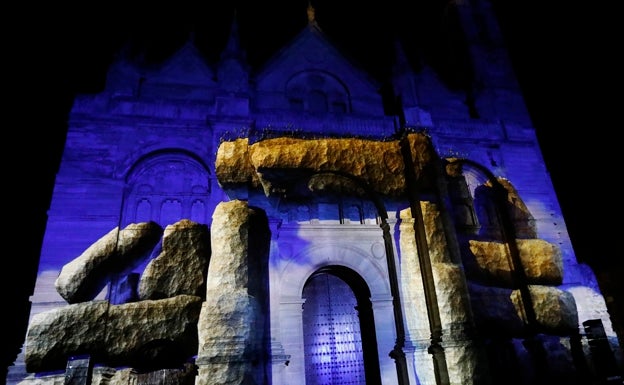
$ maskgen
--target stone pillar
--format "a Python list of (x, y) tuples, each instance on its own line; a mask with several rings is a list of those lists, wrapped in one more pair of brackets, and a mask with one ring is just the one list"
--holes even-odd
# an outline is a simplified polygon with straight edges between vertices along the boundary
[[(393, 349), (396, 338), (396, 333), (394, 325), (393, 307), (392, 298), (389, 296), (380, 298), (376, 297), (371, 298), (371, 302), (375, 324), (379, 361), (379, 366), (381, 378), (384, 379), (384, 383), (393, 384), (398, 384), (396, 365), (389, 355)], [(416, 384), (410, 380), (410, 384)]]
[(269, 265), (270, 315), (271, 350), (271, 367), (273, 384), (284, 384), (288, 383), (286, 369), (290, 363), (290, 355), (286, 353), (282, 343), (282, 331), (279, 314), (280, 306), (279, 273), (277, 266), (280, 266), (280, 253), (278, 240), (281, 223), (281, 219), (275, 218), (269, 218), (269, 225), (271, 233)]
[(290, 384), (292, 380), (304, 381), (305, 377), (304, 337), (303, 336), (303, 306), (306, 301), (299, 296), (287, 296), (283, 295), (281, 299), (280, 306), (280, 321), (282, 326), (281, 333), (281, 337), (282, 343), (285, 353), (290, 356), (288, 367), (285, 371), (286, 373), (286, 381), (282, 384)]
[[(393, 254), (395, 258), (395, 263), (398, 267), (398, 275), (399, 287), (402, 303), (401, 302), (402, 313), (404, 318), (405, 332), (402, 350), (405, 357), (409, 384), (420, 384), (416, 376), (416, 368), (414, 367), (415, 357), (415, 347), (412, 341), (410, 330), (407, 320), (406, 310), (406, 300), (405, 295), (410, 293), (406, 293), (401, 283), (405, 277), (403, 275), (403, 268), (400, 256), (399, 248), (397, 246), (396, 241), (392, 243)], [(396, 218), (387, 218), (386, 221), (389, 225), (389, 232), (393, 240), (396, 239), (396, 230), (399, 229), (399, 234), (401, 234), (400, 226), (403, 223)], [(411, 224), (413, 230), (413, 220)]]
[[(408, 209), (401, 212), (401, 221), (399, 225), (400, 273), (401, 288), (406, 326), (406, 345), (412, 346), (412, 353), (413, 361), (408, 363), (413, 370), (417, 379), (414, 384), (435, 385), (436, 381), (432, 357), (428, 351), (431, 341), (431, 336), (421, 270), (419, 264), (415, 236), (414, 221)], [(412, 379), (410, 375), (410, 385)]]
[(449, 379), (452, 384), (487, 384), (488, 371), (483, 369), (488, 366), (478, 347), (478, 343), (475, 338), (471, 316), (467, 310), (469, 305), (466, 287), (462, 271), (458, 265), (447, 263), (436, 263), (432, 265), (435, 282), (442, 324), (442, 345), (444, 349), (448, 366)]
[(219, 384), (240, 385), (264, 384), (271, 383), (268, 362), (269, 345), (267, 327), (267, 316), (268, 274), (266, 270), (270, 238), (266, 216), (259, 210), (250, 208), (245, 201), (235, 200), (221, 203), (215, 208), (211, 230), (212, 255), (208, 271), (206, 300), (203, 304), (198, 324), (199, 349), (196, 363), (198, 370), (196, 385), (215, 385)]
[[(434, 364), (425, 363), (423, 353), (432, 349), (424, 342), (432, 338), (430, 311), (438, 311), (441, 331), (441, 346), (447, 363), (449, 382), (453, 384), (487, 384), (489, 377), (485, 356), (475, 340), (474, 326), (467, 287), (462, 266), (451, 262), (450, 246), (446, 237), (440, 212), (436, 204), (422, 201), (421, 208), (431, 266), (432, 277), (426, 277), (421, 270), (415, 238), (414, 220), (409, 209), (401, 212), (400, 238), (402, 290), (404, 294), (406, 320), (410, 339), (415, 347), (416, 370), (419, 381), (424, 384), (435, 384), (436, 380), (430, 377), (435, 374)], [(423, 292), (424, 288), (423, 279), (432, 279), (436, 298), (435, 308), (428, 304)]]
[(490, 378), (484, 351), (476, 339), (474, 321), (469, 299), (467, 286), (462, 265), (452, 262), (451, 248), (457, 247), (450, 243), (446, 236), (441, 212), (437, 204), (430, 202), (422, 201), (421, 205), (426, 236), (430, 255), (442, 330), (442, 345), (446, 358), (450, 384), (490, 384)]

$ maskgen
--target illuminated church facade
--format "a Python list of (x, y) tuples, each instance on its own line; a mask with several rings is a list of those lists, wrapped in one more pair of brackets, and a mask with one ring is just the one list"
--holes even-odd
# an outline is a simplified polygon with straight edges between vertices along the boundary
[[(457, 5), (456, 15), (464, 27), (478, 92), (452, 89), (426, 64), (415, 69), (397, 41), (391, 85), (383, 93), (380, 83), (343, 54), (319, 26), (310, 7), (308, 25), (261, 68), (250, 69), (238, 40), (236, 20), (218, 63), (207, 63), (192, 39), (159, 65), (144, 67), (121, 54), (110, 67), (104, 91), (76, 97), (69, 116), (67, 138), (50, 205), (25, 345), (7, 379), (10, 384), (108, 383), (169, 384), (404, 384), (585, 384), (612, 376), (622, 367), (620, 346), (593, 272), (576, 259), (539, 145), (496, 24), (480, 22), (495, 18), (486, 5)], [(611, 353), (597, 361), (598, 351)]]

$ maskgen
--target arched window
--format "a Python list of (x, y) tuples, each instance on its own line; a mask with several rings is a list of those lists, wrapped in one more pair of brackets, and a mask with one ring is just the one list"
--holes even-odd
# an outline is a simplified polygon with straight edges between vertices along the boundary
[(308, 97), (309, 103), (308, 102), (310, 112), (327, 112), (328, 108), (327, 107), (327, 97), (324, 92), (318, 90), (314, 90), (309, 93)]
[(128, 193), (125, 199), (124, 216), (122, 220), (124, 226), (130, 223), (136, 222), (155, 221), (164, 227), (183, 219), (190, 219), (199, 223), (207, 223), (210, 215), (207, 211), (210, 190), (209, 179), (210, 175), (206, 167), (190, 155), (179, 151), (173, 151), (153, 154), (140, 160), (133, 168), (127, 179)]
[(289, 101), (291, 110), (298, 112), (306, 111), (320, 113), (337, 113), (341, 114), (350, 112), (350, 105), (349, 92), (343, 83), (331, 74), (320, 71), (304, 71), (292, 77), (288, 82), (286, 89), (287, 96)]

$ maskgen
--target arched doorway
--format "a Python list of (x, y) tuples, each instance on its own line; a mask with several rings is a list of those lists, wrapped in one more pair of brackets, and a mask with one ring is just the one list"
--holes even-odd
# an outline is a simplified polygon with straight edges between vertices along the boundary
[(380, 375), (376, 339), (369, 290), (362, 278), (350, 269), (338, 266), (332, 266), (318, 270), (306, 282), (302, 295), (305, 300), (303, 308), (303, 326), (306, 385), (353, 385), (380, 384)]

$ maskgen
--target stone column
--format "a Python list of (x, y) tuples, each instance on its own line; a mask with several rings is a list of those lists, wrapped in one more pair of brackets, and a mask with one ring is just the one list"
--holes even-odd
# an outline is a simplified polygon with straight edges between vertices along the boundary
[(286, 369), (290, 362), (290, 355), (286, 353), (283, 344), (282, 330), (280, 319), (280, 299), (281, 293), (279, 289), (279, 273), (280, 259), (281, 259), (278, 240), (281, 223), (281, 219), (275, 218), (269, 218), (269, 223), (271, 234), (269, 265), (270, 313), (270, 319), (271, 347), (270, 352), (271, 356), (272, 384), (283, 384), (288, 383)]
[[(376, 297), (371, 298), (371, 302), (375, 324), (379, 361), (380, 375), (384, 382), (390, 384), (398, 384), (397, 372), (394, 360), (391, 359), (389, 353), (393, 350), (396, 337), (395, 324), (394, 322), (392, 296), (382, 298)], [(410, 384), (416, 384), (417, 382), (410, 382)]]
[[(304, 348), (303, 325), (303, 306), (306, 301), (299, 296), (289, 296), (283, 295), (280, 301), (280, 310), (279, 314), (282, 327), (281, 332), (281, 338), (284, 351), (289, 357), (288, 367), (285, 371), (287, 380), (295, 380), (303, 382), (305, 378), (305, 365)], [(282, 384), (291, 384), (287, 381)]]
[[(401, 221), (399, 225), (400, 271), (401, 288), (406, 326), (406, 343), (413, 348), (413, 361), (408, 363), (413, 370), (418, 380), (413, 383), (431, 385), (436, 385), (435, 373), (432, 358), (428, 351), (431, 341), (431, 336), (421, 270), (419, 264), (415, 238), (414, 221), (408, 209), (401, 212)], [(410, 385), (412, 382), (410, 377)]]
[[(404, 340), (402, 346), (403, 353), (405, 357), (407, 373), (409, 384), (420, 384), (416, 375), (416, 368), (414, 367), (415, 357), (415, 347), (413, 343), (409, 325), (407, 319), (407, 314), (408, 310), (405, 304), (412, 301), (410, 298), (406, 298), (405, 295), (409, 297), (411, 293), (406, 292), (401, 282), (404, 280), (402, 260), (399, 249), (400, 249), (395, 240), (392, 244), (393, 255), (395, 259), (395, 263), (398, 268), (398, 274), (399, 289), (401, 301), (402, 314), (404, 319), (403, 323), (405, 331)], [(396, 240), (397, 230), (398, 228), (399, 237), (402, 232), (401, 227), (402, 222), (395, 218), (387, 218), (386, 221), (388, 224), (388, 230), (392, 239)], [(413, 220), (411, 224), (413, 233)], [(422, 292), (422, 284), (421, 286), (421, 294)], [(424, 325), (426, 329), (426, 322)]]
[(442, 330), (441, 344), (444, 350), (447, 363), (449, 380), (451, 384), (488, 384), (490, 381), (484, 352), (476, 339), (474, 323), (466, 281), (462, 265), (453, 262), (452, 253), (452, 248), (456, 247), (446, 236), (442, 214), (437, 204), (432, 202), (422, 201), (421, 205), (434, 282)]
[(198, 324), (199, 351), (196, 363), (198, 370), (196, 385), (215, 385), (219, 384), (238, 385), (246, 385), (271, 383), (268, 357), (269, 347), (267, 327), (268, 307), (267, 303), (268, 287), (267, 267), (270, 236), (267, 221), (263, 211), (250, 208), (245, 201), (234, 200), (229, 202), (222, 202), (215, 208), (211, 230), (211, 240), (212, 254), (207, 276), (206, 300), (203, 304)]
[[(400, 238), (401, 258), (401, 283), (404, 296), (406, 321), (409, 336), (415, 348), (417, 375), (422, 384), (435, 384), (435, 363), (425, 362), (425, 352), (431, 353), (431, 345), (426, 343), (432, 339), (431, 311), (438, 311), (441, 332), (440, 343), (447, 364), (449, 384), (485, 384), (489, 376), (488, 371), (481, 365), (487, 365), (483, 353), (474, 339), (474, 327), (468, 292), (462, 266), (452, 262), (449, 243), (446, 237), (440, 212), (436, 204), (423, 201), (420, 204), (422, 210), (423, 222), (431, 265), (431, 277), (424, 276), (421, 268), (415, 238), (414, 220), (409, 209), (401, 212)], [(432, 279), (437, 303), (428, 304), (424, 294), (424, 285), (423, 280)]]

